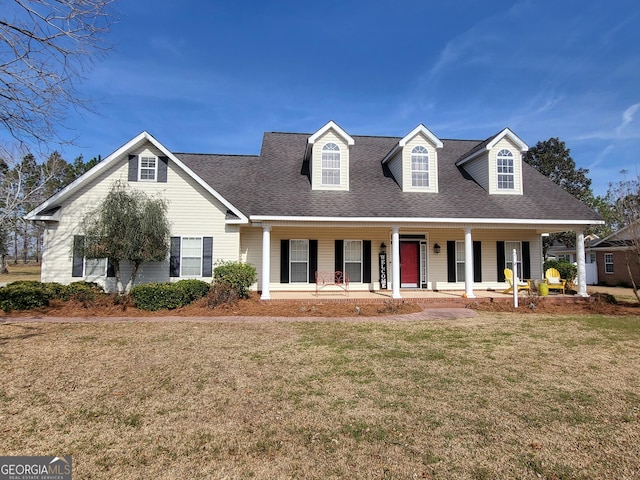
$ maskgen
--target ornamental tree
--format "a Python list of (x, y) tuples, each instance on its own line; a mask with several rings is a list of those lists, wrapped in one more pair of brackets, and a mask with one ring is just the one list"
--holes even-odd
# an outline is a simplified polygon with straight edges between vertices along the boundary
[[(116, 181), (103, 202), (96, 208), (85, 215), (82, 224), (85, 237), (83, 251), (85, 258), (93, 259), (106, 258), (112, 263), (115, 274), (118, 293), (122, 294), (129, 292), (135, 281), (139, 268), (143, 263), (165, 261), (169, 251), (170, 226), (167, 217), (167, 202), (163, 199), (149, 196), (139, 190), (132, 189), (123, 182)], [(120, 274), (124, 261), (133, 266), (130, 277), (124, 285)]]

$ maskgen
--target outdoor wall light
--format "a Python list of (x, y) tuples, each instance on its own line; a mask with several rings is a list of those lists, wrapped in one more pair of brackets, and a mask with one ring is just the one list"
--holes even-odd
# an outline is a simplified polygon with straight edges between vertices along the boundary
[(380, 253), (385, 254), (386, 252), (386, 246), (384, 242), (382, 244), (381, 242), (380, 249)]
[(435, 254), (439, 254), (441, 250), (441, 248), (439, 244), (437, 242), (434, 246), (434, 252)]

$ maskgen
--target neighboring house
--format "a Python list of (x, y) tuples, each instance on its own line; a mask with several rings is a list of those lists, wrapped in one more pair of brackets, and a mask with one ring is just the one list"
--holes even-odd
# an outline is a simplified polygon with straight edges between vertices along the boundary
[(611, 286), (630, 285), (631, 281), (629, 274), (630, 269), (636, 285), (640, 285), (640, 266), (637, 251), (633, 238), (637, 242), (639, 232), (638, 228), (624, 227), (611, 235), (600, 240), (589, 247), (588, 255), (594, 255), (597, 264), (598, 284)]
[[(255, 264), (259, 276), (256, 288), (266, 300), (272, 291), (314, 290), (315, 272), (345, 271), (350, 278), (350, 290), (391, 290), (393, 298), (401, 298), (402, 289), (463, 290), (471, 298), (475, 289), (504, 289), (504, 267), (515, 268), (521, 278), (542, 278), (541, 233), (572, 230), (582, 239), (585, 227), (603, 222), (597, 214), (524, 162), (521, 156), (529, 147), (508, 128), (485, 140), (441, 140), (421, 124), (404, 137), (351, 136), (332, 121), (314, 133), (265, 133), (260, 155), (246, 156), (174, 153), (144, 131), (82, 176), (28, 214), (26, 219), (46, 222), (41, 280), (65, 283), (77, 280), (96, 281), (111, 288), (107, 259), (88, 261), (74, 254), (74, 243), (82, 242), (80, 222), (85, 213), (100, 203), (116, 180), (128, 181), (131, 187), (167, 198), (172, 232), (170, 257), (163, 262), (143, 265), (137, 283), (187, 278), (211, 280), (212, 266), (219, 260), (239, 260)], [(582, 274), (580, 294), (586, 295), (583, 262), (577, 262)], [(512, 251), (517, 250), (517, 264), (513, 266)]]
[[(594, 285), (598, 283), (598, 270), (596, 258), (596, 253), (591, 250), (591, 246), (600, 240), (598, 236), (594, 234), (584, 236), (584, 249), (586, 253), (585, 261), (586, 263), (586, 283), (590, 285)], [(570, 248), (559, 242), (554, 242), (548, 249), (546, 255), (546, 259), (554, 260), (577, 264), (577, 255), (576, 248)]]

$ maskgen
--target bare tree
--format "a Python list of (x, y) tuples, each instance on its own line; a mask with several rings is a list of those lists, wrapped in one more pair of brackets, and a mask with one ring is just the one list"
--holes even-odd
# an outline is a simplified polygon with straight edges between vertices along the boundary
[[(53, 160), (38, 164), (33, 156), (23, 147), (15, 146), (10, 148), (0, 146), (0, 239), (6, 240), (7, 233), (11, 228), (18, 229), (17, 221), (21, 221), (21, 217), (25, 214), (27, 209), (45, 200), (48, 195), (51, 182), (62, 174), (68, 166), (64, 160), (58, 157)], [(0, 273), (6, 273), (6, 266), (4, 262), (0, 268)], [(7, 245), (1, 245), (3, 255)]]
[(109, 7), (116, 0), (11, 0), (2, 2), (0, 17), (0, 124), (17, 140), (30, 143), (34, 141), (39, 144), (44, 142), (69, 143), (58, 132), (70, 109), (87, 109), (87, 99), (83, 99), (77, 92), (76, 85), (84, 78), (87, 68), (95, 56), (105, 53), (110, 47), (104, 39), (114, 19)]

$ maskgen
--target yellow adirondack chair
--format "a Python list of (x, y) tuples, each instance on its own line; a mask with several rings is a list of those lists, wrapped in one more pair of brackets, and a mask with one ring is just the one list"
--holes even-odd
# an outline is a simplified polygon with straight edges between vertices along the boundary
[(554, 268), (548, 268), (545, 273), (545, 281), (548, 286), (549, 290), (561, 290), (563, 295), (565, 294), (566, 280), (560, 278), (560, 274), (558, 270)]
[[(513, 293), (513, 278), (514, 278), (512, 270), (508, 268), (504, 269), (505, 280), (508, 284), (508, 288), (502, 292), (504, 293)], [(530, 286), (528, 282), (519, 281), (517, 286), (518, 294), (522, 289), (530, 293)]]

